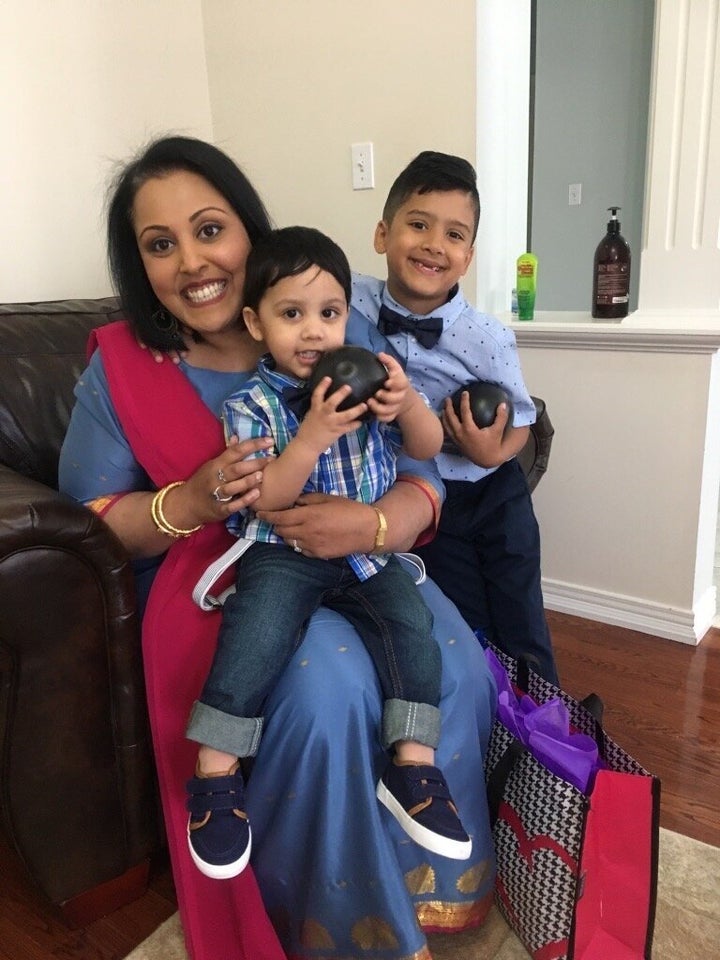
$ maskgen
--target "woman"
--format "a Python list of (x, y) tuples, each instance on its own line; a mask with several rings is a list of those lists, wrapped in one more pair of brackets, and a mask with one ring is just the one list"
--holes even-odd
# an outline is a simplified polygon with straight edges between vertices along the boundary
[[(224, 449), (217, 411), (222, 400), (249, 376), (261, 352), (241, 322), (244, 265), (251, 244), (271, 226), (255, 190), (231, 160), (209, 143), (173, 136), (153, 143), (121, 172), (111, 197), (108, 231), (110, 266), (129, 322), (97, 331), (98, 348), (76, 390), (77, 401), (61, 459), (61, 488), (100, 513), (135, 558), (142, 593), (153, 580), (142, 625), (149, 712), (177, 895), (191, 960), (273, 960), (284, 955), (299, 958), (429, 958), (424, 932), (464, 928), (482, 922), (490, 903), (494, 871), (481, 765), (496, 696), (478, 644), (453, 607), (430, 582), (420, 588), (435, 617), (435, 633), (443, 652), (443, 732), (438, 756), (473, 838), (473, 857), (464, 863), (434, 856), (411, 843), (375, 799), (375, 785), (386, 760), (377, 735), (382, 701), (373, 666), (359, 638), (342, 618), (321, 608), (265, 709), (265, 734), (248, 783), (246, 801), (253, 828), (253, 868), (231, 881), (211, 881), (194, 868), (187, 849), (183, 783), (193, 763), (194, 745), (183, 737), (187, 717), (209, 667), (220, 617), (193, 605), (190, 592), (204, 570), (230, 543), (222, 520), (255, 500), (263, 465), (244, 459), (259, 443), (240, 439)], [(333, 497), (306, 498), (293, 510), (267, 515), (284, 538), (311, 555), (326, 557), (371, 550), (378, 541), (378, 515), (373, 507)], [(439, 500), (426, 468), (415, 464), (378, 503), (387, 522), (386, 550), (405, 550), (435, 522)], [(135, 338), (158, 350), (183, 350), (181, 364), (157, 363)]]

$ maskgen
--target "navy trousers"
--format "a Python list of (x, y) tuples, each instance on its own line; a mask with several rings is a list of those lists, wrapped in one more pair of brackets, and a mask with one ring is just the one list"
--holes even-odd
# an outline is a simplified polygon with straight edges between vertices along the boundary
[(487, 639), (514, 658), (527, 657), (534, 669), (549, 681), (557, 684), (558, 680), (543, 603), (541, 579), (539, 530), (525, 476), (517, 460), (513, 458), (488, 476), (476, 482), (446, 481), (447, 497), (442, 511), (437, 535), (431, 543), (415, 550), (423, 559), (429, 574), (459, 609), (464, 618), (474, 630), (481, 630)]

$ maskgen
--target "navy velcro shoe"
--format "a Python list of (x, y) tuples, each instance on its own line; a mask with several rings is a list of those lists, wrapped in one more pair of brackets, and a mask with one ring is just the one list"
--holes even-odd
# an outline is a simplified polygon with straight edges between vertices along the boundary
[(186, 804), (190, 814), (188, 822), (188, 844), (193, 861), (201, 872), (212, 879), (228, 879), (240, 874), (248, 864), (251, 850), (251, 832), (247, 814), (243, 811), (244, 801), (244, 781), (237, 762), (226, 775), (214, 776), (196, 776), (187, 782), (188, 799)]
[(407, 834), (419, 845), (435, 853), (453, 859), (464, 860), (470, 857), (473, 843), (462, 826), (443, 775), (439, 769), (431, 765), (397, 764), (390, 762), (377, 785), (377, 797), (395, 818)]

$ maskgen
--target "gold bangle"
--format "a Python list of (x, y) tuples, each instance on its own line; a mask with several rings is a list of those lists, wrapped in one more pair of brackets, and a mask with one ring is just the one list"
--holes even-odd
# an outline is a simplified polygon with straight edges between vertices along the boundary
[(373, 549), (375, 553), (385, 546), (385, 537), (388, 527), (386, 518), (383, 512), (378, 507), (373, 506), (378, 518), (378, 524)]
[(158, 532), (176, 539), (187, 537), (200, 530), (204, 526), (203, 524), (187, 529), (178, 528), (169, 523), (163, 511), (163, 504), (165, 497), (169, 491), (179, 486), (183, 485), (186, 481), (176, 481), (165, 486), (158, 490), (154, 496), (151, 503), (151, 515)]

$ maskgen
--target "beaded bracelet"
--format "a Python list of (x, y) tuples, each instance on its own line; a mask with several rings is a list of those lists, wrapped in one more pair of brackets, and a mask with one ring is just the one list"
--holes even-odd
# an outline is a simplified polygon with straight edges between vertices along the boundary
[(165, 497), (170, 490), (179, 486), (183, 485), (186, 481), (176, 481), (165, 486), (156, 492), (151, 503), (151, 515), (158, 532), (176, 539), (187, 537), (201, 529), (205, 525), (201, 524), (189, 529), (184, 529), (178, 528), (169, 523), (163, 511), (163, 504)]

